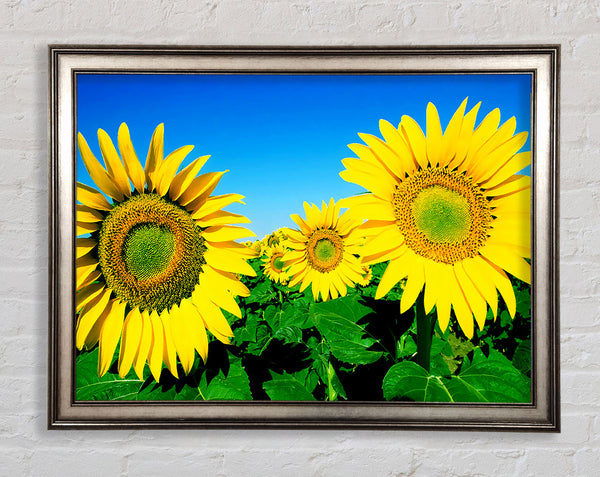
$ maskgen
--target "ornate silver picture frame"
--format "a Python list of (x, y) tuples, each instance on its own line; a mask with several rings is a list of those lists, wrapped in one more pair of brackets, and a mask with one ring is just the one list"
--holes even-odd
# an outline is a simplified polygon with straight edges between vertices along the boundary
[[(560, 428), (558, 262), (558, 161), (560, 48), (556, 45), (419, 47), (179, 47), (145, 46), (66, 46), (49, 46), (49, 140), (50, 148), (49, 247), (49, 332), (48, 423), (49, 429), (151, 428), (271, 428), (410, 429), (544, 431), (558, 432)], [(84, 75), (116, 75), (243, 75), (252, 76), (295, 75), (299, 78), (322, 75), (333, 77), (332, 91), (335, 95), (335, 77), (358, 77), (425, 76), (449, 78), (486, 75), (523, 75), (531, 80), (530, 128), (531, 176), (531, 254), (526, 263), (531, 265), (530, 342), (530, 398), (525, 402), (419, 402), (408, 394), (398, 394), (399, 399), (366, 401), (359, 399), (316, 401), (274, 398), (241, 399), (190, 400), (91, 400), (78, 398), (76, 370), (78, 313), (76, 263), (78, 158), (82, 147), (78, 134), (78, 82)], [(410, 91), (398, 91), (399, 95), (411, 95)], [(107, 360), (104, 367), (118, 366)], [(331, 159), (339, 162), (344, 156)]]

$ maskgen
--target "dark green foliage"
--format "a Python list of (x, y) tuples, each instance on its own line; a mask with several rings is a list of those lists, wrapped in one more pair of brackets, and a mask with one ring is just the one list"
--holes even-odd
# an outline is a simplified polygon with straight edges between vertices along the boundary
[(399, 306), (403, 286), (399, 283), (384, 299), (374, 300), (375, 291), (386, 264), (373, 266), (373, 280), (367, 287), (349, 288), (347, 297), (325, 302), (314, 302), (310, 288), (300, 294), (298, 286), (293, 289), (272, 282), (262, 275), (259, 259), (250, 261), (258, 277), (243, 279), (253, 294), (239, 300), (243, 315), (241, 319), (224, 312), (234, 332), (232, 346), (226, 346), (214, 339), (210, 342), (208, 360), (205, 365), (198, 356), (188, 377), (179, 366), (178, 380), (164, 367), (158, 385), (146, 368), (143, 383), (132, 371), (122, 380), (117, 373), (117, 352), (109, 372), (102, 379), (97, 376), (97, 349), (79, 353), (76, 359), (77, 400), (255, 400), (308, 401), (347, 400), (351, 401), (406, 400), (437, 402), (530, 402), (531, 343), (530, 286), (513, 280), (517, 303), (517, 314), (513, 321), (501, 299), (496, 321), (490, 313), (485, 327), (470, 340), (463, 335), (453, 318), (443, 334), (437, 325), (432, 342), (431, 367), (429, 372), (416, 364), (416, 330), (414, 309), (400, 315)]

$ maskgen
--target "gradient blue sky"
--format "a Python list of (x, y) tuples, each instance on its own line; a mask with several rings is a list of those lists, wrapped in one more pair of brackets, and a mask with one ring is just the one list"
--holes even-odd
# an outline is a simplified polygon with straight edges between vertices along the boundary
[[(379, 135), (378, 122), (383, 118), (397, 125), (404, 114), (411, 116), (425, 129), (426, 104), (431, 101), (437, 106), (443, 129), (464, 98), (469, 96), (468, 109), (481, 100), (478, 122), (492, 109), (499, 107), (504, 121), (515, 115), (518, 131), (531, 131), (531, 76), (522, 74), (482, 75), (209, 75), (183, 74), (78, 74), (77, 79), (77, 128), (85, 137), (93, 152), (100, 158), (97, 130), (103, 128), (116, 143), (118, 127), (123, 121), (128, 124), (135, 149), (144, 163), (153, 129), (162, 121), (165, 125), (165, 155), (184, 144), (196, 145), (182, 167), (201, 155), (211, 155), (202, 172), (228, 169), (215, 193), (239, 193), (245, 196), (246, 205), (236, 204), (226, 209), (247, 216), (253, 221), (250, 227), (259, 238), (282, 226), (294, 226), (289, 216), (293, 213), (303, 214), (302, 203), (343, 198), (361, 191), (360, 187), (343, 181), (338, 175), (344, 168), (340, 159), (355, 156), (347, 147), (349, 143), (360, 142), (357, 132)], [(92, 184), (79, 156), (76, 175), (81, 183)], [(529, 139), (522, 150), (530, 150)]]

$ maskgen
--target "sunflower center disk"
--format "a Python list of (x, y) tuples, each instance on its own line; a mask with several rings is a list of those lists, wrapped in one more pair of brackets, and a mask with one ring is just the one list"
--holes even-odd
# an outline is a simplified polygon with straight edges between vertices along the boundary
[(132, 307), (139, 306), (141, 310), (155, 310), (159, 313), (191, 295), (199, 279), (205, 261), (203, 256), (206, 249), (201, 228), (197, 226), (187, 211), (155, 194), (144, 194), (135, 196), (115, 206), (105, 219), (99, 232), (98, 249), (100, 266), (108, 287), (112, 289), (118, 298), (126, 302)]
[(328, 229), (318, 229), (310, 236), (307, 246), (309, 264), (315, 269), (323, 273), (326, 273), (336, 268), (341, 261), (343, 256), (343, 242), (341, 237), (335, 231)]
[(174, 255), (176, 243), (174, 234), (169, 228), (159, 226), (152, 223), (140, 225), (132, 228), (126, 239), (124, 246), (125, 262), (127, 268), (136, 279), (141, 280), (147, 280), (157, 276), (166, 270)]
[(272, 263), (272, 267), (275, 271), (280, 272), (282, 271), (285, 265), (285, 263), (282, 259), (282, 255), (278, 255), (273, 257)]
[(441, 186), (435, 185), (420, 191), (412, 203), (412, 213), (416, 226), (427, 239), (437, 243), (463, 241), (468, 235), (471, 223), (468, 200), (459, 193)]
[(487, 239), (487, 233), (492, 218), (488, 201), (471, 179), (463, 174), (443, 168), (429, 168), (419, 172), (397, 185), (393, 200), (394, 210), (398, 226), (404, 236), (407, 245), (416, 253), (437, 262), (451, 264), (476, 255)]

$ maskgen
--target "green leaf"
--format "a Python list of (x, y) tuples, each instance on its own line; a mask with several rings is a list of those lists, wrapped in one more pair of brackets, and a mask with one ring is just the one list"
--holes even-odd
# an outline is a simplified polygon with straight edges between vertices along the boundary
[(98, 347), (89, 352), (82, 352), (76, 359), (76, 400), (81, 401), (102, 401), (125, 400), (134, 400), (143, 384), (134, 373), (129, 373), (125, 378), (121, 378), (116, 374), (108, 372), (103, 377), (99, 377), (97, 373), (98, 353)]
[(443, 402), (496, 402), (501, 403), (524, 402), (530, 402), (530, 380), (519, 372), (500, 352), (492, 351), (488, 358), (482, 353), (475, 353), (473, 363), (457, 376), (444, 377), (432, 375), (415, 363), (407, 361), (396, 364), (389, 369), (383, 381), (383, 392), (386, 399), (408, 398), (416, 401)]
[(458, 402), (498, 402), (502, 403), (521, 402), (530, 402), (531, 398), (530, 389), (530, 379), (519, 372), (501, 353), (493, 351), (488, 359), (473, 362), (467, 369), (462, 371), (458, 376), (453, 376), (447, 386), (448, 390), (452, 395), (454, 400)]
[(316, 400), (310, 391), (306, 388), (306, 376), (302, 379), (302, 373), (294, 375), (286, 373), (280, 374), (271, 371), (272, 380), (263, 383), (263, 388), (271, 400), (280, 401), (289, 400), (308, 401), (312, 401)]
[(315, 304), (310, 306), (310, 316), (318, 330), (327, 341), (332, 354), (341, 361), (352, 364), (367, 364), (375, 362), (382, 356), (383, 352), (369, 350), (369, 348), (379, 341), (371, 337), (365, 337), (366, 331), (364, 327), (356, 323), (372, 311), (372, 309), (358, 303), (358, 296), (352, 296)]
[(423, 368), (414, 362), (408, 361), (404, 361), (392, 366), (386, 374), (383, 380), (383, 392), (385, 399), (390, 400), (397, 398), (407, 398), (421, 402), (450, 402), (452, 399), (440, 377), (431, 375)]
[(278, 329), (274, 334), (274, 338), (279, 339), (285, 343), (294, 344), (302, 342), (302, 330), (295, 326), (286, 326)]
[(523, 340), (518, 344), (513, 357), (513, 365), (522, 373), (527, 376), (529, 376), (531, 371), (531, 344), (530, 340)]
[(205, 382), (201, 382), (200, 387), (200, 391), (205, 400), (252, 400), (249, 382), (249, 378), (243, 366), (240, 358), (230, 355), (229, 369), (225, 374), (222, 369), (206, 386)]

